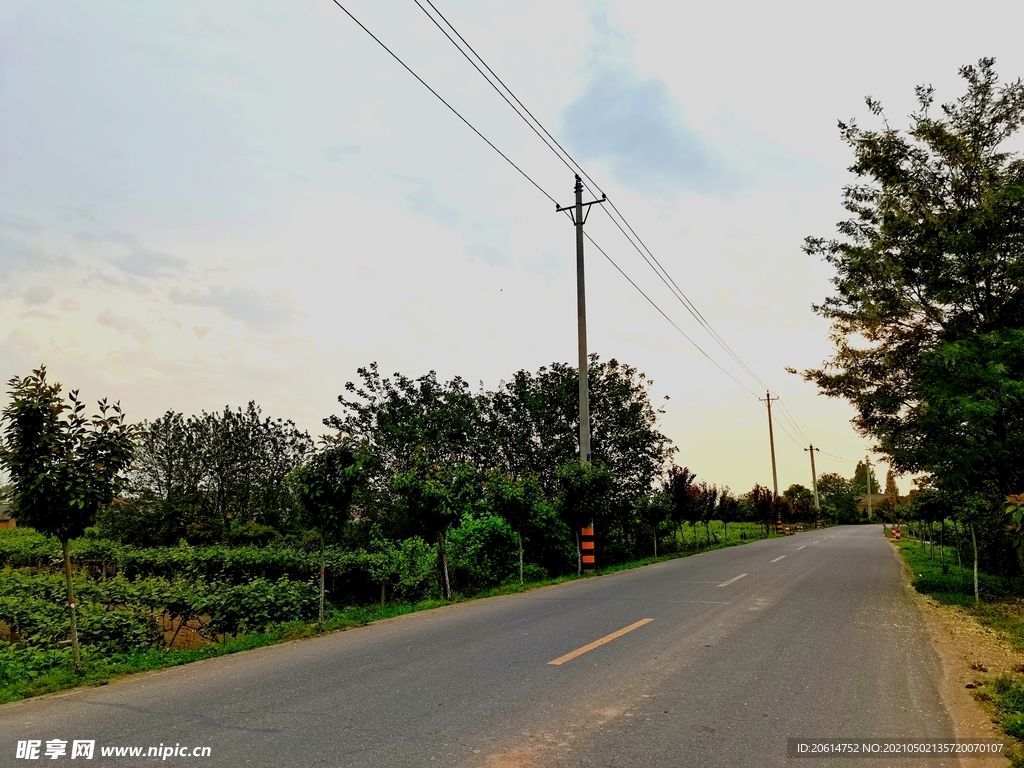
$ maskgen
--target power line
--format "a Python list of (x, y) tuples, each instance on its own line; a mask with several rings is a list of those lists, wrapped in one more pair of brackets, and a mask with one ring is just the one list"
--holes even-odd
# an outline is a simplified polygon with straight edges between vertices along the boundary
[[(557, 155), (561, 152), (558, 158), (572, 170), (579, 173), (586, 179), (600, 192), (604, 194), (601, 188), (571, 156), (557, 140), (540, 122), (472, 47), (451, 23), (437, 8), (430, 0), (425, 0), (430, 6), (488, 72), (494, 78), (530, 119), (528, 120), (514, 105), (513, 109), (522, 120), (536, 133), (538, 128), (547, 138), (541, 137), (544, 142)], [(442, 30), (463, 56), (467, 58), (490, 85), (512, 106), (508, 99), (480, 69), (457, 43), (442, 28)], [(413, 0), (436, 25), (436, 21), (417, 0)], [(531, 119), (536, 124), (536, 128), (530, 123)], [(562, 156), (568, 157), (568, 162)]]
[[(451, 35), (424, 6), (419, 0), (413, 0), (419, 8), (456, 48), (460, 53), (566, 167), (586, 178), (599, 193), (605, 194), (601, 187), (542, 124), (439, 9), (429, 0), (424, 0), (450, 30)], [(686, 295), (613, 202), (608, 200), (615, 214), (604, 210), (612, 222), (682, 305), (741, 369), (760, 385), (770, 389), (734, 351)], [(790, 415), (789, 419), (792, 425), (798, 432), (802, 432)], [(463, 44), (456, 42), (455, 37)]]
[[(486, 81), (566, 167), (587, 179), (599, 193), (606, 195), (601, 187), (543, 125), (488, 64), (431, 0), (424, 0), (465, 47), (465, 50), (418, 0), (414, 0), (417, 5)], [(621, 220), (621, 224), (609, 210), (604, 210), (609, 218), (676, 298), (742, 370), (767, 390), (772, 390), (734, 351), (682, 290), (611, 199), (608, 199), (611, 208)], [(784, 404), (780, 401), (784, 417), (798, 434), (807, 442), (811, 442)], [(480, 65), (489, 73), (491, 77), (484, 73)]]
[(856, 464), (860, 462), (852, 460), (846, 458), (834, 455), (823, 450), (819, 451), (824, 455), (828, 456), (834, 459), (848, 463)]
[(788, 410), (784, 402), (780, 398), (779, 403), (783, 411), (783, 415), (798, 434), (808, 443), (812, 442), (798, 425)]
[[(418, 0), (413, 0), (416, 4), (435, 25), (452, 43), (466, 59), (477, 71), (494, 89), (498, 94), (524, 121), (533, 131), (549, 148), (553, 149), (543, 134), (529, 121), (519, 112), (517, 108), (501, 90), (496, 87), (480, 68), (480, 67), (455, 41), (445, 28), (440, 25), (437, 21), (424, 7)], [(429, 0), (426, 0), (430, 6), (452, 30), (466, 46), (480, 61), (492, 76), (500, 82), (500, 78), (494, 73), (443, 15)], [(555, 152), (559, 159), (571, 172), (575, 173), (579, 170), (565, 160), (562, 156)], [(523, 109), (529, 112), (509, 89), (509, 93)]]
[(698, 352), (709, 359), (716, 368), (735, 382), (741, 387), (756, 397), (757, 393), (719, 365), (717, 360), (705, 351), (678, 326), (673, 319), (646, 294), (621, 267), (612, 260), (587, 232), (584, 232), (584, 236), (608, 261), (618, 272), (624, 276), (637, 291), (664, 317), (671, 323), (673, 328), (677, 330)]
[(478, 130), (450, 104), (429, 85), (396, 54), (353, 15), (337, 0), (332, 1), (403, 67), (437, 98), (480, 138), (485, 142), (539, 191), (553, 203), (557, 206), (557, 201)]
[(783, 433), (787, 435), (794, 444), (801, 448), (805, 447), (789, 432), (777, 418), (773, 414), (773, 421), (777, 427), (783, 431)]
[[(517, 165), (428, 84), (396, 54), (363, 24), (337, 0), (332, 1), (403, 67), (436, 97), (479, 137), (493, 149), (546, 197), (557, 205), (557, 201)], [(716, 361), (677, 325), (618, 265), (587, 233), (587, 238), (617, 270), (667, 321), (703, 355), (731, 379), (752, 395), (757, 396), (754, 392), (744, 385)]]
[[(508, 94), (506, 96), (418, 0), (414, 0), (417, 5), (503, 99), (568, 169), (579, 173), (604, 195), (600, 187), (517, 97), (430, 0), (425, 1)], [(610, 212), (606, 211), (612, 222), (682, 305), (740, 368), (765, 389), (771, 390), (731, 348), (686, 295), (613, 202), (608, 200), (621, 223)], [(361, 22), (338, 0), (332, 0), (336, 5), (422, 85), (533, 186), (550, 201), (558, 205), (554, 197), (550, 194), (504, 153)], [(752, 396), (757, 397), (756, 393), (741, 382), (713, 358), (676, 324), (602, 248), (587, 234), (587, 238), (612, 265), (688, 342), (721, 371)], [(783, 403), (783, 416), (802, 437), (806, 436)], [(790, 439), (799, 446), (799, 442), (775, 419), (776, 423)]]

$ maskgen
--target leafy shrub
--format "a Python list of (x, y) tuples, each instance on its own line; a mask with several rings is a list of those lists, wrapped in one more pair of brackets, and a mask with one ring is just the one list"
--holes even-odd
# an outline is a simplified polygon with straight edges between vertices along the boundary
[(0, 643), (0, 687), (32, 679), (54, 668), (71, 663), (71, 649), (51, 650), (44, 650), (31, 647), (16, 646), (8, 643)]
[(255, 579), (250, 584), (232, 586), (218, 585), (201, 595), (193, 609), (195, 613), (209, 615), (209, 620), (202, 631), (208, 635), (224, 635), (250, 631), (261, 631), (273, 624), (293, 621), (298, 619), (309, 620), (316, 616), (319, 594), (318, 587), (310, 582), (297, 582), (283, 577), (274, 582), (263, 579)]
[(394, 594), (399, 599), (413, 601), (430, 597), (437, 597), (440, 593), (436, 578), (437, 546), (429, 544), (420, 537), (412, 537), (402, 541), (398, 549), (399, 553)]
[(542, 567), (533, 563), (524, 563), (523, 574), (524, 582), (536, 582), (543, 581), (549, 578), (547, 571)]
[(114, 610), (108, 610), (96, 604), (82, 606), (79, 612), (79, 639), (83, 645), (92, 646), (109, 653), (120, 653), (145, 650), (159, 645), (162, 635), (151, 612), (137, 607)]
[(463, 518), (459, 527), (451, 531), (448, 538), (450, 555), (449, 563), (454, 579), (461, 587), (473, 590), (485, 589), (499, 585), (508, 580), (518, 568), (518, 554), (515, 537), (507, 522), (500, 517), (484, 515), (478, 518), (467, 516)]

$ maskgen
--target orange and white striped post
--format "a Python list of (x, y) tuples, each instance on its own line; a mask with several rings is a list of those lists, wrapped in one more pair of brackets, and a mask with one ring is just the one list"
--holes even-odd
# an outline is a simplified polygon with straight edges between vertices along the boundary
[(581, 535), (582, 565), (584, 572), (592, 573), (595, 568), (594, 530), (592, 526), (581, 528)]

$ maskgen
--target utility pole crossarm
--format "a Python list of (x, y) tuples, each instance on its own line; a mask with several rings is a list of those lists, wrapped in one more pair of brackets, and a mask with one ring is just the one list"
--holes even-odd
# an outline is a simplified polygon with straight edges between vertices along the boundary
[[(581, 178), (577, 173), (574, 186), (575, 198), (574, 205), (563, 207), (556, 204), (556, 212), (567, 212), (575, 227), (576, 233), (577, 281), (579, 386), (579, 435), (580, 461), (585, 467), (591, 460), (589, 401), (589, 382), (586, 317), (584, 254), (584, 236), (583, 227), (591, 206), (605, 201), (606, 197), (586, 203), (582, 199), (583, 186)], [(580, 569), (592, 573), (595, 566), (594, 537), (593, 520), (590, 525), (582, 528), (579, 532), (583, 549), (578, 550)]]
[(576, 219), (577, 205), (584, 207), (586, 210), (583, 215), (583, 219), (581, 223), (585, 223), (589, 214), (590, 206), (606, 202), (607, 199), (605, 194), (602, 194), (602, 197), (586, 203), (575, 203), (568, 206), (560, 206), (556, 204), (556, 212), (568, 212), (574, 224), (578, 223)]
[(581, 177), (575, 175), (575, 203), (571, 206), (560, 206), (556, 204), (556, 212), (567, 212), (575, 225), (576, 233), (578, 326), (579, 384), (580, 458), (582, 463), (589, 463), (591, 458), (588, 377), (588, 358), (586, 328), (586, 313), (583, 227), (591, 206), (605, 202), (606, 197), (586, 203), (582, 200), (583, 187)]

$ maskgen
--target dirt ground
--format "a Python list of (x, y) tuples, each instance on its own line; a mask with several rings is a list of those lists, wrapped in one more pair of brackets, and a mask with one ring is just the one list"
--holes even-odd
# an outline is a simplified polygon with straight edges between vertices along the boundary
[[(929, 629), (933, 645), (941, 659), (943, 674), (941, 693), (952, 718), (956, 737), (961, 739), (998, 738), (1003, 740), (1009, 750), (1014, 741), (1002, 733), (985, 706), (974, 698), (972, 688), (978, 683), (990, 677), (1013, 671), (1024, 663), (1024, 653), (1014, 651), (1000, 643), (997, 635), (993, 630), (983, 627), (976, 619), (953, 606), (943, 605), (917, 591), (911, 586), (909, 570), (894, 546), (894, 554), (903, 565), (905, 587), (919, 609)], [(965, 757), (960, 759), (962, 768), (1002, 768), (1011, 764), (1007, 758), (979, 758)]]
[[(173, 621), (167, 620), (161, 622), (160, 626), (163, 634), (163, 646), (169, 650), (179, 650), (196, 648), (214, 644), (212, 642), (198, 633), (199, 623), (195, 620), (190, 621), (178, 630), (181, 620)], [(169, 645), (173, 638), (173, 646)]]

